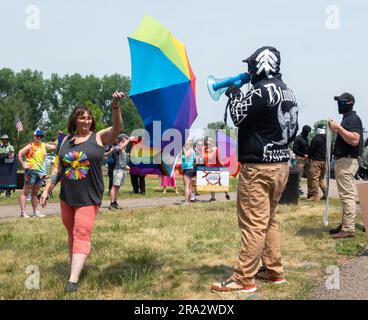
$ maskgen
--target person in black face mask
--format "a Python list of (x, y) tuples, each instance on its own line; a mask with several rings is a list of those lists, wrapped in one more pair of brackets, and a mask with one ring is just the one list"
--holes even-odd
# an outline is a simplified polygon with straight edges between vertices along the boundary
[[(289, 167), (288, 163), (290, 156), (289, 144), (294, 140), (298, 130), (298, 109), (297, 100), (292, 90), (284, 83), (280, 70), (281, 57), (279, 52), (275, 47), (265, 46), (256, 50), (253, 54), (243, 61), (247, 63), (252, 85), (249, 91), (245, 93), (236, 86), (230, 86), (224, 94), (229, 98), (227, 106), (234, 124), (238, 129), (238, 158), (241, 165), (239, 176), (237, 195), (237, 212), (241, 238), (240, 252), (238, 262), (231, 276), (223, 281), (214, 283), (211, 287), (212, 292), (226, 292), (237, 291), (243, 293), (251, 293), (257, 290), (255, 278), (277, 284), (281, 284), (286, 282), (281, 256), (280, 243), (280, 234), (275, 212), (289, 176)], [(262, 261), (262, 269), (258, 268)]]
[(354, 189), (355, 183), (354, 178), (359, 167), (357, 159), (360, 153), (360, 147), (362, 143), (363, 131), (362, 121), (353, 109), (355, 100), (352, 94), (348, 93), (344, 93), (339, 96), (335, 96), (333, 100), (337, 101), (339, 113), (344, 116), (340, 125), (333, 120), (329, 120), (329, 126), (332, 131), (337, 133), (337, 137), (333, 153), (336, 159), (334, 168), (336, 181), (340, 199), (343, 207), (342, 224), (335, 229), (329, 230), (333, 238), (337, 239), (355, 236), (355, 218), (356, 214), (355, 195)]
[(309, 146), (308, 137), (311, 131), (311, 127), (308, 125), (303, 126), (301, 134), (297, 136), (293, 144), (293, 151), (296, 157), (297, 164), (296, 167), (299, 174), (299, 194), (303, 196), (303, 192), (300, 185), (300, 179), (304, 172), (307, 178), (307, 196), (308, 200), (312, 195), (311, 186), (311, 181), (309, 173), (309, 164), (308, 160), (309, 150)]

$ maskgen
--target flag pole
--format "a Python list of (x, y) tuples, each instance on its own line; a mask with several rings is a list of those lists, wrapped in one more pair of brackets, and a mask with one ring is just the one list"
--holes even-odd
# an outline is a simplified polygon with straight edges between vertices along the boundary
[(17, 150), (19, 153), (19, 141), (20, 135), (19, 137), (19, 132), (17, 129)]

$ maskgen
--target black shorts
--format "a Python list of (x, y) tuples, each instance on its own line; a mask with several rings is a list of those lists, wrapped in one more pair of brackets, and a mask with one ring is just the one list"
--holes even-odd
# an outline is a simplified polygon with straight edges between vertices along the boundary
[(184, 175), (190, 178), (192, 178), (196, 176), (196, 170), (192, 169), (187, 169), (183, 170)]

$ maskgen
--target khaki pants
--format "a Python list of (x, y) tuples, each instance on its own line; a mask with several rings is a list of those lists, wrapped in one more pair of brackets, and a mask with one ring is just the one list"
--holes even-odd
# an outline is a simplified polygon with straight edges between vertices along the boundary
[[(307, 178), (307, 195), (310, 196), (312, 195), (312, 190), (311, 192), (312, 187), (310, 174), (309, 171), (309, 167), (310, 165), (308, 160), (304, 160), (306, 159), (301, 157), (296, 157), (297, 163), (296, 168), (299, 173), (299, 177), (301, 178), (304, 172)], [(299, 182), (299, 189), (301, 189), (300, 184)]]
[(270, 271), (270, 276), (275, 277), (283, 277), (283, 267), (281, 262), (280, 245), (280, 237), (278, 227), (275, 216), (275, 209), (287, 183), (289, 170), (288, 163), (277, 163), (275, 164), (243, 164), (240, 171), (237, 195), (237, 205), (238, 221), (241, 234), (241, 251), (239, 257), (238, 263), (234, 270), (232, 278), (238, 283), (243, 285), (254, 284), (254, 278), (258, 270), (261, 258), (264, 267)]
[(317, 196), (318, 198), (319, 192), (319, 188), (321, 189), (324, 195), (325, 195), (326, 189), (325, 180), (324, 180), (326, 172), (326, 162), (324, 161), (310, 160), (309, 167), (309, 172), (311, 180), (311, 192), (313, 196)]
[(355, 232), (355, 218), (356, 214), (355, 193), (354, 191), (355, 183), (354, 177), (359, 167), (357, 159), (351, 158), (341, 158), (337, 160), (336, 159), (334, 168), (336, 181), (339, 195), (343, 207), (342, 226), (342, 230), (346, 231)]

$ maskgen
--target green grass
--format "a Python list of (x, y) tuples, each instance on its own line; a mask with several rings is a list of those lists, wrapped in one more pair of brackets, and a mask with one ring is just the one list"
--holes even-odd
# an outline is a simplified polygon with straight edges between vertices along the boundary
[[(322, 281), (327, 266), (340, 264), (362, 252), (367, 246), (366, 234), (357, 229), (356, 239), (332, 240), (327, 231), (332, 226), (336, 226), (340, 220), (340, 209), (338, 201), (332, 201), (330, 212), (330, 227), (325, 227), (322, 221), (323, 203), (316, 204), (301, 200), (299, 207), (283, 205), (278, 207), (277, 217), (280, 223), (283, 263), (288, 281), (286, 285), (276, 287), (266, 283), (258, 282), (258, 294), (249, 296), (231, 294), (223, 295), (211, 293), (209, 289), (212, 283), (229, 276), (237, 260), (239, 249), (239, 233), (237, 222), (235, 201), (198, 204), (183, 207), (165, 207), (130, 210), (100, 212), (95, 225), (92, 243), (92, 252), (80, 281), (80, 289), (76, 294), (68, 295), (63, 292), (69, 272), (68, 257), (66, 242), (66, 232), (58, 216), (36, 219), (21, 220), (17, 219), (0, 219), (0, 299), (266, 299), (306, 299), (311, 290)], [(38, 267), (41, 275), (40, 290), (29, 290), (24, 287), (28, 276), (26, 269), (30, 264)]]
[[(162, 193), (163, 189), (161, 186), (161, 177), (155, 176), (146, 176), (146, 193), (145, 197), (151, 198), (160, 197), (164, 197), (179, 196), (175, 192), (173, 187), (167, 187), (167, 193), (164, 194)], [(126, 180), (125, 185), (120, 188), (119, 199), (133, 199), (143, 197), (139, 194), (131, 194), (132, 189), (130, 180), (130, 176), (128, 175)], [(13, 205), (18, 204), (18, 199), (20, 195), (21, 190), (17, 190), (13, 193), (12, 193), (10, 198), (5, 197), (5, 193), (0, 194), (0, 206), (5, 205)], [(182, 176), (177, 176), (176, 180), (178, 188), (179, 195), (182, 195), (184, 191), (183, 181)], [(52, 198), (50, 198), (48, 202), (58, 202), (58, 196), (60, 189), (60, 183), (54, 189)], [(230, 176), (229, 185), (229, 191), (231, 192), (236, 190), (237, 184), (237, 179)], [(103, 200), (109, 200), (109, 197), (107, 193), (108, 183), (108, 178), (106, 175), (104, 178), (105, 192), (104, 190)]]

